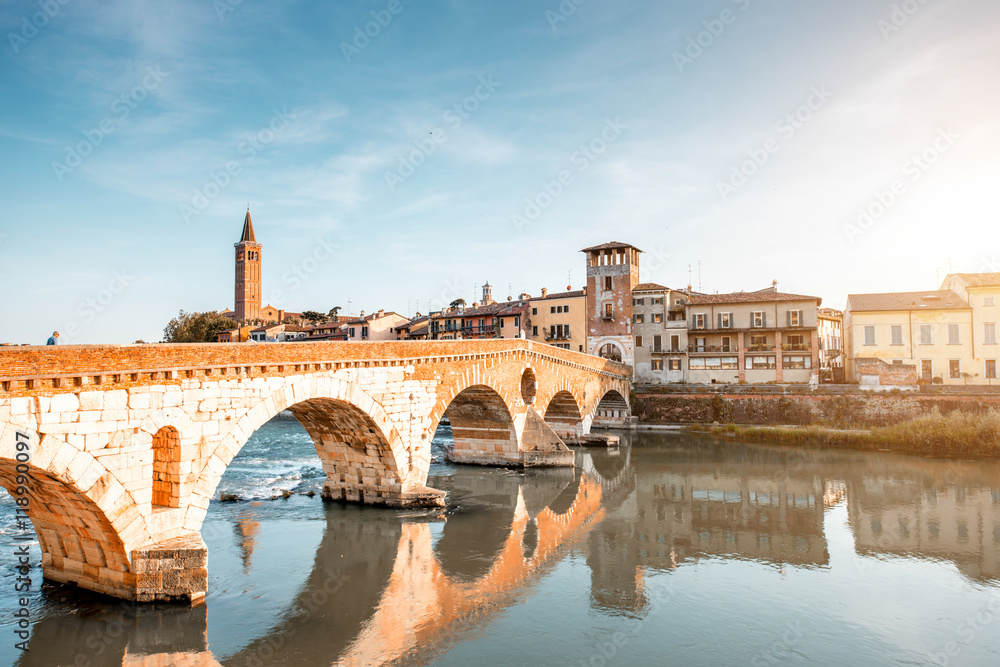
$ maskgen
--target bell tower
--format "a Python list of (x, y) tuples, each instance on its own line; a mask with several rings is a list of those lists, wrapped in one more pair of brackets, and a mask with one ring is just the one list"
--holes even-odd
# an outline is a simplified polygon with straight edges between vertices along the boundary
[(235, 289), (235, 310), (237, 322), (260, 319), (261, 314), (261, 244), (257, 243), (250, 215), (248, 207), (240, 241), (235, 244), (236, 254)]
[(630, 365), (634, 364), (633, 311), (632, 291), (638, 283), (639, 271), (639, 255), (642, 251), (628, 243), (610, 242), (582, 250), (587, 255), (587, 350), (589, 354), (600, 356)]

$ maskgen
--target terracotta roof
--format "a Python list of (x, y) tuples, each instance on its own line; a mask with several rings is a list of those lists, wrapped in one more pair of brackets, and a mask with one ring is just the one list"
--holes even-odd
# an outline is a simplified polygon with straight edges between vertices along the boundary
[(586, 295), (586, 289), (581, 289), (583, 290), (570, 291), (558, 293), (550, 294), (544, 297), (541, 296), (532, 298), (531, 301), (535, 301), (551, 299), (557, 299), (581, 297)]
[[(402, 316), (392, 311), (384, 311), (381, 315), (377, 312), (366, 315), (363, 317), (356, 317), (347, 321), (348, 324), (363, 324), (368, 323), (376, 319), (379, 319), (393, 315)], [(338, 321), (341, 321), (338, 317)]]
[(692, 305), (755, 303), (813, 300), (821, 303), (821, 297), (776, 292), (769, 289), (765, 291), (753, 292), (738, 292), (722, 294), (708, 294), (690, 295), (688, 303)]
[(420, 316), (396, 326), (394, 330), (398, 331), (401, 329), (411, 329), (421, 324), (422, 323), (426, 323), (429, 318), (428, 316)]
[(630, 244), (614, 241), (583, 249), (581, 252), (587, 252), (601, 250), (625, 248), (633, 248), (641, 252), (641, 250)]
[(242, 234), (239, 243), (256, 243), (256, 240), (250, 214), (248, 208), (245, 218)]
[(949, 290), (938, 291), (860, 294), (848, 294), (848, 310), (853, 312), (870, 311), (903, 311), (923, 309), (938, 310), (946, 310), (969, 309), (970, 307), (961, 297)]
[(1000, 286), (1000, 272), (993, 272), (991, 273), (962, 273), (952, 274), (963, 280), (967, 285), (976, 287), (991, 286)]
[(637, 285), (633, 288), (633, 292), (642, 291), (655, 291), (660, 292), (671, 291), (671, 289), (667, 287), (654, 283), (642, 283)]

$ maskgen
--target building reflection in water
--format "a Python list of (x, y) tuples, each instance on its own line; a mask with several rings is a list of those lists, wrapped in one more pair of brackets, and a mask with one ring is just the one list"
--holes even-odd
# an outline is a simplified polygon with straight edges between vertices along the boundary
[[(310, 572), (294, 600), (266, 632), (229, 656), (213, 656), (206, 641), (206, 608), (132, 607), (118, 603), (88, 606), (85, 613), (48, 617), (35, 624), (29, 651), (19, 665), (81, 664), (78, 655), (90, 656), (93, 665), (367, 665), (393, 661), (425, 663), (491, 622), (500, 613), (526, 599), (546, 571), (572, 551), (584, 555), (590, 572), (590, 601), (595, 610), (643, 616), (650, 609), (647, 578), (711, 559), (749, 560), (779, 567), (828, 568), (830, 556), (824, 529), (825, 509), (844, 502), (859, 555), (903, 555), (952, 561), (971, 580), (1000, 578), (1000, 464), (952, 463), (897, 456), (799, 450), (679, 438), (648, 440), (632, 435), (633, 446), (579, 452), (576, 470), (542, 470), (519, 473), (471, 468), (432, 481), (450, 493), (446, 517), (334, 505), (325, 507), (326, 529)], [(259, 527), (252, 511), (234, 520), (244, 567), (249, 569)]]

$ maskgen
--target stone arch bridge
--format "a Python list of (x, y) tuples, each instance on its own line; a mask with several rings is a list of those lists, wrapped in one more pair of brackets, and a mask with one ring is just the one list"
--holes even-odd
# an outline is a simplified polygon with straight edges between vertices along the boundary
[(507, 466), (573, 466), (574, 454), (563, 441), (588, 433), (593, 424), (619, 425), (628, 412), (632, 368), (610, 361), (523, 340), (472, 341), (27, 347), (0, 348), (0, 483), (13, 494), (39, 536), (44, 577), (122, 598), (144, 601), (203, 598), (207, 585), (207, 550), (198, 533), (222, 474), (251, 435), (279, 412), (290, 409), (310, 434), (326, 474), (323, 494), (332, 499), (397, 507), (442, 506), (444, 493), (426, 486), (433, 436), (443, 417), (449, 418), (455, 443), (447, 455), (455, 462)]

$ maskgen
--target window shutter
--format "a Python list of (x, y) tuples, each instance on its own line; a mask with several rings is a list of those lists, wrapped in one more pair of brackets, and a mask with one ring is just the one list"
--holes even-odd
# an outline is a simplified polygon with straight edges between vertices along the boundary
[(786, 326), (790, 327), (792, 319), (791, 314), (792, 316), (792, 311), (788, 310), (790, 311), (786, 311)]
[(762, 318), (762, 327), (766, 327), (767, 325), (767, 320), (766, 315), (767, 315), (766, 311), (761, 312)]
[(734, 313), (730, 311), (729, 316), (729, 328), (733, 328), (735, 322), (734, 317)]
[(722, 329), (723, 317), (723, 316), (720, 312), (717, 316), (718, 322), (718, 328)]

